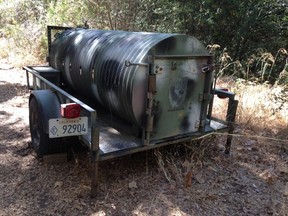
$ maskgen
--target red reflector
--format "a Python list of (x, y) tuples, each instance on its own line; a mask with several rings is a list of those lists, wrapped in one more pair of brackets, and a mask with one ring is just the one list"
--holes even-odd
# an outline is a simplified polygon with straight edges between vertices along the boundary
[(75, 118), (80, 117), (80, 113), (81, 107), (79, 104), (73, 103), (70, 103), (66, 104), (61, 104), (61, 116), (65, 118)]
[[(227, 92), (230, 90), (226, 88), (222, 88), (220, 89), (219, 90)], [(225, 96), (219, 96), (218, 94), (218, 98), (223, 99), (228, 98)]]

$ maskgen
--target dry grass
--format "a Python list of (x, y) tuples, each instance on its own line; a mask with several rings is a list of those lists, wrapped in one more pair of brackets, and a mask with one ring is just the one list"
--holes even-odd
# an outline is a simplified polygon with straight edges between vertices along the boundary
[[(157, 150), (155, 152), (159, 168), (172, 188), (181, 186), (184, 188), (191, 188), (191, 196), (202, 201), (202, 208), (210, 209), (213, 202), (219, 199), (219, 194), (225, 194), (229, 188), (234, 191), (239, 185), (241, 193), (235, 199), (230, 197), (226, 199), (230, 202), (237, 205), (244, 202), (243, 211), (248, 214), (250, 212), (245, 208), (250, 204), (259, 205), (259, 199), (269, 203), (263, 211), (268, 214), (283, 215), (287, 216), (288, 200), (288, 164), (287, 157), (288, 147), (287, 143), (288, 137), (288, 100), (287, 89), (283, 86), (273, 86), (253, 83), (240, 80), (235, 80), (229, 77), (219, 79), (217, 86), (227, 88), (231, 91), (236, 93), (236, 98), (239, 102), (237, 116), (235, 134), (232, 147), (232, 159), (227, 160), (221, 152), (223, 152), (226, 136), (222, 135), (215, 135), (180, 146), (174, 146), (163, 151)], [(227, 100), (220, 99), (216, 98), (214, 115), (225, 119)], [(252, 189), (260, 193), (259, 185), (264, 185), (267, 184), (269, 189), (266, 194), (256, 195), (245, 189), (249, 184)], [(216, 178), (208, 182), (207, 189), (198, 194), (198, 184), (201, 184), (210, 179), (214, 172)], [(226, 206), (222, 203), (223, 211), (219, 213), (224, 215)], [(218, 177), (228, 182), (218, 183)], [(250, 214), (258, 214), (260, 210), (254, 210)], [(241, 182), (238, 186), (234, 181)], [(249, 194), (249, 198), (246, 197), (245, 193)]]
[(159, 149), (154, 150), (157, 162), (160, 169), (164, 174), (167, 181), (172, 185), (181, 185), (186, 188), (192, 186), (192, 179), (197, 170), (202, 167), (206, 165), (207, 161), (215, 154), (216, 146), (214, 141), (215, 137), (212, 135), (205, 138), (197, 140), (193, 140), (184, 144), (180, 144), (169, 148)]
[[(239, 102), (237, 113), (237, 123), (243, 127), (249, 128), (256, 131), (260, 128), (264, 128), (273, 132), (275, 132), (277, 128), (287, 128), (288, 124), (288, 96), (287, 87), (283, 86), (277, 85), (272, 86), (267, 84), (259, 84), (252, 82), (247, 82), (241, 79), (233, 80), (232, 78), (226, 77), (218, 81), (217, 86), (226, 87), (231, 91), (236, 93), (236, 98)], [(221, 114), (221, 108), (224, 106), (223, 101), (216, 100), (216, 112)]]

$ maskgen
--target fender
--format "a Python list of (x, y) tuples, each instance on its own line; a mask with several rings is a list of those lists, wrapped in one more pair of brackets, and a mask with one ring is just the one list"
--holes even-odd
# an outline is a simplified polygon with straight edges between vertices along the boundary
[(29, 101), (29, 105), (30, 107), (30, 102), (32, 98), (36, 99), (40, 110), (40, 114), (39, 114), (42, 119), (44, 130), (46, 134), (48, 134), (49, 124), (49, 119), (54, 118), (60, 118), (61, 116), (61, 106), (60, 101), (56, 94), (54, 93), (50, 90), (35, 90), (30, 94)]

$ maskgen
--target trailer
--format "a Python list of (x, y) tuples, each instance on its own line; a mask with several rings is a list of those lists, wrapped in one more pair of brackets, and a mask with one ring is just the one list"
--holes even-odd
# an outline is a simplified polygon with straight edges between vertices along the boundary
[[(31, 92), (29, 99), (29, 121), (32, 145), (39, 159), (48, 155), (67, 151), (74, 142), (80, 143), (90, 152), (92, 169), (91, 182), (91, 196), (96, 196), (98, 181), (98, 165), (100, 161), (114, 158), (167, 145), (175, 144), (187, 141), (218, 131), (227, 133), (225, 153), (229, 155), (238, 101), (235, 98), (235, 94), (222, 89), (215, 89), (213, 57), (199, 40), (191, 36), (179, 34), (170, 34), (98, 30), (79, 28), (72, 28), (53, 26), (48, 26), (48, 65), (36, 66), (25, 66), (28, 88)], [(226, 119), (218, 119), (212, 116), (213, 106), (213, 100), (215, 96), (229, 99)]]

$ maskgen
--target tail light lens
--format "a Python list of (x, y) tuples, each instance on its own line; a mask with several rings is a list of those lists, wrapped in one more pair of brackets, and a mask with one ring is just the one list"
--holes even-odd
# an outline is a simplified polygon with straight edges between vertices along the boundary
[(79, 104), (73, 103), (70, 103), (66, 104), (61, 104), (61, 116), (65, 118), (75, 118), (80, 117), (80, 113), (81, 107)]

